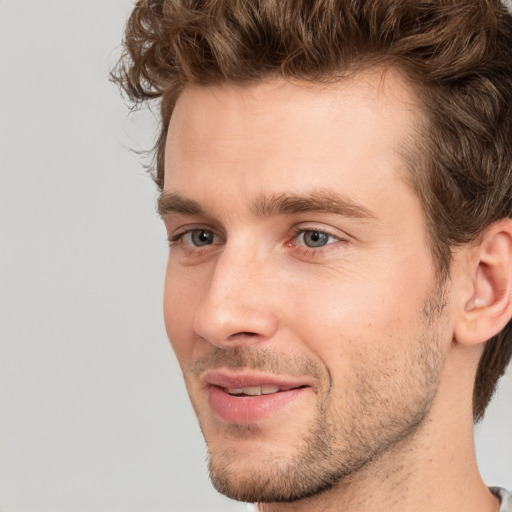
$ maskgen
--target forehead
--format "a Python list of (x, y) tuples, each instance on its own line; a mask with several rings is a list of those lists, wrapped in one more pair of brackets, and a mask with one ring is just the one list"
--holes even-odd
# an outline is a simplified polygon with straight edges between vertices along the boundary
[(392, 168), (397, 175), (406, 171), (405, 161), (401, 156), (410, 145), (421, 117), (421, 111), (414, 91), (396, 70), (371, 69), (331, 83), (316, 83), (294, 82), (276, 79), (241, 86), (229, 84), (205, 87), (193, 86), (186, 88), (178, 100), (168, 130), (165, 165), (165, 190), (179, 190), (200, 188), (200, 182), (215, 177), (218, 185), (237, 181), (240, 191), (272, 186), (274, 193), (288, 192), (306, 179), (310, 188), (326, 188), (331, 178), (385, 183), (389, 178), (381, 167)]

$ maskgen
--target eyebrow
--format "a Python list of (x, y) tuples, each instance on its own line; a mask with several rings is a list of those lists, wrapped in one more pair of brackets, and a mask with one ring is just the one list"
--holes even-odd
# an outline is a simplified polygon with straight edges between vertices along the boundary
[[(257, 217), (270, 217), (280, 215), (314, 212), (339, 215), (350, 218), (363, 219), (375, 219), (375, 215), (366, 207), (342, 195), (329, 190), (297, 195), (285, 193), (259, 196), (250, 207), (250, 211)], [(193, 215), (205, 215), (205, 211), (198, 202), (185, 197), (178, 193), (163, 191), (158, 199), (157, 210), (161, 217), (172, 214)]]
[(171, 214), (196, 215), (203, 215), (204, 212), (199, 203), (191, 199), (189, 199), (177, 193), (171, 193), (163, 191), (160, 195), (157, 202), (157, 212), (162, 217)]
[(278, 194), (267, 196), (261, 195), (252, 205), (251, 210), (257, 217), (269, 217), (275, 215), (314, 212), (339, 215), (350, 218), (367, 219), (374, 219), (375, 215), (366, 207), (340, 194), (328, 190), (314, 192), (303, 195), (284, 194)]

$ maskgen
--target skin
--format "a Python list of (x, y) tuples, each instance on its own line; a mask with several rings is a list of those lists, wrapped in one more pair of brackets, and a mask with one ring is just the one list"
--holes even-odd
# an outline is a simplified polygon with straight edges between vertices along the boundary
[[(491, 511), (499, 508), (478, 475), (473, 448), (471, 409), (471, 385), (482, 347), (453, 343), (461, 313), (473, 292), (467, 277), (469, 256), (463, 252), (456, 256), (449, 281), (439, 284), (425, 234), (425, 217), (419, 200), (404, 178), (408, 172), (402, 155), (421, 118), (415, 95), (398, 73), (373, 70), (331, 85), (314, 85), (273, 80), (246, 86), (188, 87), (180, 96), (171, 120), (167, 142), (165, 186), (159, 206), (171, 241), (165, 292), (165, 319), (169, 338), (183, 371), (187, 387), (208, 446), (212, 481), (221, 491), (236, 499), (262, 502), (260, 510), (427, 511)], [(297, 398), (262, 419), (244, 425), (222, 420), (212, 409), (203, 375), (211, 368), (240, 373), (261, 372), (299, 381), (305, 385)], [(324, 244), (315, 246), (320, 232)], [(294, 197), (284, 207), (282, 198)]]

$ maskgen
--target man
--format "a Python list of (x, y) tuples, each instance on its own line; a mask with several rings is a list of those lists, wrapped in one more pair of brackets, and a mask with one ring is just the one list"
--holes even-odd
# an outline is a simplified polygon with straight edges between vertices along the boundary
[(143, 0), (136, 5), (126, 29), (126, 54), (117, 69), (116, 79), (134, 101), (160, 98), (162, 116), (155, 179), (161, 190), (159, 210), (168, 231), (170, 248), (165, 294), (165, 319), (169, 338), (182, 368), (188, 391), (208, 446), (210, 475), (218, 490), (234, 499), (258, 503), (261, 511), (379, 511), (484, 512), (512, 510), (512, 499), (504, 489), (488, 489), (478, 473), (473, 444), (473, 421), (481, 418), (512, 351), (512, 17), (498, 0), (417, 1), (281, 0)]

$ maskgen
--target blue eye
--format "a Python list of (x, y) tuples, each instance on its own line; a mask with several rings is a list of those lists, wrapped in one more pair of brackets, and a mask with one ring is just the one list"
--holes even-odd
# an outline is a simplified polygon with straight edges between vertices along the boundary
[(334, 237), (326, 233), (320, 231), (316, 231), (304, 231), (301, 235), (302, 241), (305, 246), (312, 248), (317, 248), (322, 247), (335, 240)]
[(215, 236), (213, 232), (203, 229), (196, 229), (186, 234), (190, 240), (191, 244), (197, 247), (203, 247), (209, 245), (211, 245), (214, 241)]

